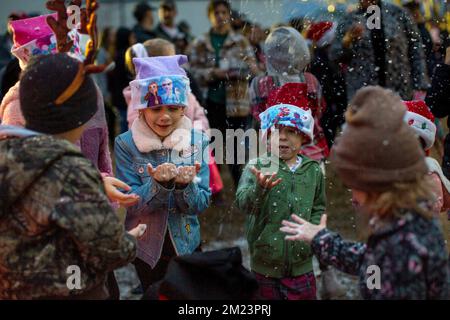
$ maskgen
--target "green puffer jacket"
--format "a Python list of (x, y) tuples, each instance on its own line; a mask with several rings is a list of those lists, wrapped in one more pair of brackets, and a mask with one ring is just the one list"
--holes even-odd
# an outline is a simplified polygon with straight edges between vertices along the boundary
[[(282, 219), (290, 220), (290, 215), (296, 213), (302, 218), (315, 224), (319, 224), (321, 216), (325, 211), (326, 201), (323, 174), (318, 162), (302, 156), (303, 161), (300, 167), (293, 173), (284, 161), (265, 155), (249, 163), (246, 167), (240, 181), (236, 196), (238, 207), (248, 214), (247, 225), (247, 236), (251, 257), (251, 269), (256, 272), (267, 276), (276, 278), (295, 277), (312, 271), (312, 255), (310, 247), (307, 243), (298, 241), (292, 242), (285, 241), (285, 234), (280, 231)], [(250, 170), (254, 166), (259, 169), (265, 167), (278, 168), (277, 178), (282, 178), (282, 182), (271, 190), (263, 190)]]

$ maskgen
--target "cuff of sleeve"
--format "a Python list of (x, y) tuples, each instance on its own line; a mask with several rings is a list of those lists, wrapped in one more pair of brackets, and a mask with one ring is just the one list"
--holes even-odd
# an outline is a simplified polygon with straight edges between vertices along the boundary
[(260, 184), (256, 183), (255, 190), (254, 188), (255, 200), (258, 202), (260, 202), (262, 199), (267, 193), (267, 189), (262, 188)]
[(331, 232), (329, 229), (325, 228), (317, 233), (314, 237), (311, 242), (311, 248), (313, 252), (316, 256), (319, 254), (324, 243), (323, 241), (323, 237), (326, 235), (331, 234)]
[(186, 197), (188, 197), (192, 196), (196, 194), (197, 190), (195, 187), (195, 184), (191, 182), (186, 186), (182, 188), (175, 188), (174, 191), (175, 195), (182, 195)]
[(154, 197), (162, 201), (167, 200), (170, 193), (175, 190), (174, 184), (171, 188), (167, 188), (158, 182), (154, 180), (153, 181), (152, 185), (151, 183), (150, 191), (151, 197), (149, 198), (154, 198)]

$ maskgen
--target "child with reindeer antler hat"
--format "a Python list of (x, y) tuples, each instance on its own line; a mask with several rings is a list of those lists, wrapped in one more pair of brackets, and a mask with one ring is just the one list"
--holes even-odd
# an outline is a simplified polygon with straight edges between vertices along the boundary
[[(80, 33), (75, 29), (70, 30), (67, 26), (68, 17), (66, 7), (63, 0), (53, 0), (46, 3), (47, 8), (58, 13), (11, 22), (14, 44), (11, 51), (19, 59), (22, 70), (26, 68), (31, 59), (43, 55), (55, 54), (59, 52), (63, 52), (80, 61), (83, 66), (83, 73), (97, 73), (103, 71), (106, 66), (97, 66), (93, 64), (97, 48), (96, 19), (95, 11), (98, 7), (97, 1), (86, 0), (86, 9), (82, 9), (80, 32), (89, 34), (90, 38), (86, 50), (86, 55), (84, 56), (80, 47)], [(128, 186), (113, 177), (112, 163), (108, 145), (108, 132), (105, 114), (103, 96), (96, 84), (96, 97), (97, 112), (86, 125), (86, 129), (81, 137), (76, 143), (87, 158), (92, 161), (104, 178), (105, 186), (110, 201), (123, 205), (132, 205), (138, 200), (136, 195), (126, 195), (118, 190), (118, 187), (128, 190)], [(21, 104), (19, 98), (21, 80), (8, 91), (0, 106), (0, 119), (2, 124), (23, 127), (27, 125), (21, 110)], [(80, 6), (82, 1), (72, 1), (72, 4)]]

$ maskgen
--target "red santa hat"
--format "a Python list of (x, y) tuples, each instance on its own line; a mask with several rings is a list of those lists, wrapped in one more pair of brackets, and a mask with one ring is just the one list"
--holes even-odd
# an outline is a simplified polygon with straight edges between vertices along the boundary
[(331, 44), (335, 37), (336, 30), (336, 26), (333, 22), (325, 21), (321, 21), (323, 22), (313, 23), (309, 28), (307, 34), (307, 38), (315, 43), (317, 47), (324, 47)]
[(276, 89), (270, 91), (267, 102), (267, 106), (273, 106), (279, 104), (288, 104), (296, 106), (305, 110), (308, 110), (307, 87), (306, 83), (286, 83), (286, 84)]
[[(287, 83), (284, 85), (271, 91), (268, 96), (267, 105), (272, 107), (276, 106), (281, 108), (285, 107), (290, 108), (292, 114), (287, 114), (284, 118), (289, 120), (298, 130), (302, 132), (312, 141), (314, 137), (313, 135), (314, 127), (313, 111), (309, 106), (309, 101), (307, 97), (307, 87), (306, 83)], [(259, 115), (263, 127), (265, 122), (271, 122), (267, 120), (272, 114), (266, 110), (267, 111)], [(291, 121), (295, 119), (302, 119), (301, 125), (297, 126)], [(300, 116), (293, 114), (297, 112)], [(295, 111), (298, 108), (302, 110)], [(292, 119), (287, 119), (291, 116)]]
[(413, 101), (403, 101), (407, 109), (407, 112), (404, 119), (407, 124), (415, 131), (418, 136), (424, 140), (425, 144), (425, 150), (430, 149), (433, 145), (435, 140), (436, 132), (436, 126), (434, 123), (434, 116), (431, 112), (429, 108), (424, 101), (420, 100)]

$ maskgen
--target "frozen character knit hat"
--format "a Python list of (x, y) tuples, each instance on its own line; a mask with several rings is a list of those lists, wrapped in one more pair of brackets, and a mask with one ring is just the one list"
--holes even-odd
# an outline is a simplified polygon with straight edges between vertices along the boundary
[(133, 61), (137, 75), (136, 80), (130, 81), (131, 93), (131, 106), (138, 110), (148, 108), (164, 106), (176, 106), (187, 107), (188, 103), (188, 96), (190, 92), (190, 83), (185, 71), (181, 66), (187, 62), (187, 57), (183, 55), (177, 55), (173, 56), (168, 56), (141, 58), (134, 58)]
[(314, 23), (310, 26), (307, 33), (306, 38), (314, 42), (317, 47), (322, 48), (327, 46), (331, 44), (335, 38), (336, 30), (336, 26), (333, 22), (325, 21), (321, 21), (323, 22)]
[(300, 131), (311, 141), (313, 140), (314, 124), (314, 118), (310, 123), (308, 113), (312, 116), (312, 112), (308, 105), (307, 91), (307, 87), (306, 83), (288, 83), (278, 88), (273, 90), (269, 94), (267, 103), (269, 106), (284, 105), (289, 105), (297, 107), (302, 110), (298, 110), (292, 109), (295, 113), (301, 115), (301, 117), (307, 117), (308, 119), (305, 118), (302, 129), (295, 127)]
[[(30, 59), (34, 56), (58, 53), (56, 36), (55, 35), (47, 22), (47, 18), (50, 17), (57, 18), (57, 14), (50, 14), (21, 20), (11, 21), (10, 24), (13, 34), (13, 46), (11, 51), (14, 56), (18, 58), (22, 69), (24, 69)], [(69, 40), (73, 41), (73, 45), (68, 54), (77, 59), (83, 62), (84, 58), (80, 48), (80, 35), (75, 29), (68, 33)]]
[[(288, 78), (293, 76), (298, 77), (298, 75), (302, 73), (311, 60), (310, 53), (306, 40), (303, 37), (298, 31), (290, 27), (280, 27), (273, 30), (266, 39), (264, 46), (264, 52), (266, 56), (266, 62), (268, 75), (273, 76), (279, 76), (283, 78)], [(287, 81), (291, 83), (295, 81)]]
[(22, 74), (20, 88), (20, 99), (21, 109), (26, 122), (25, 127), (38, 132), (49, 134), (56, 134), (66, 132), (79, 127), (89, 121), (97, 111), (97, 90), (94, 82), (91, 77), (84, 72), (84, 67), (82, 63), (64, 53), (57, 53), (53, 55), (36, 56), (32, 59)]
[(407, 124), (411, 127), (420, 138), (422, 138), (425, 144), (425, 150), (429, 150), (433, 146), (435, 139), (437, 129), (434, 123), (434, 116), (425, 102), (420, 100), (414, 101), (404, 101), (407, 111), (404, 119)]
[(384, 192), (389, 190), (394, 183), (411, 182), (428, 172), (424, 154), (419, 142), (414, 133), (403, 120), (406, 110), (400, 97), (391, 91), (378, 87), (370, 86), (359, 90), (350, 103), (346, 115), (346, 126), (341, 136), (337, 139), (332, 149), (330, 160), (344, 184), (349, 188), (367, 192)]

